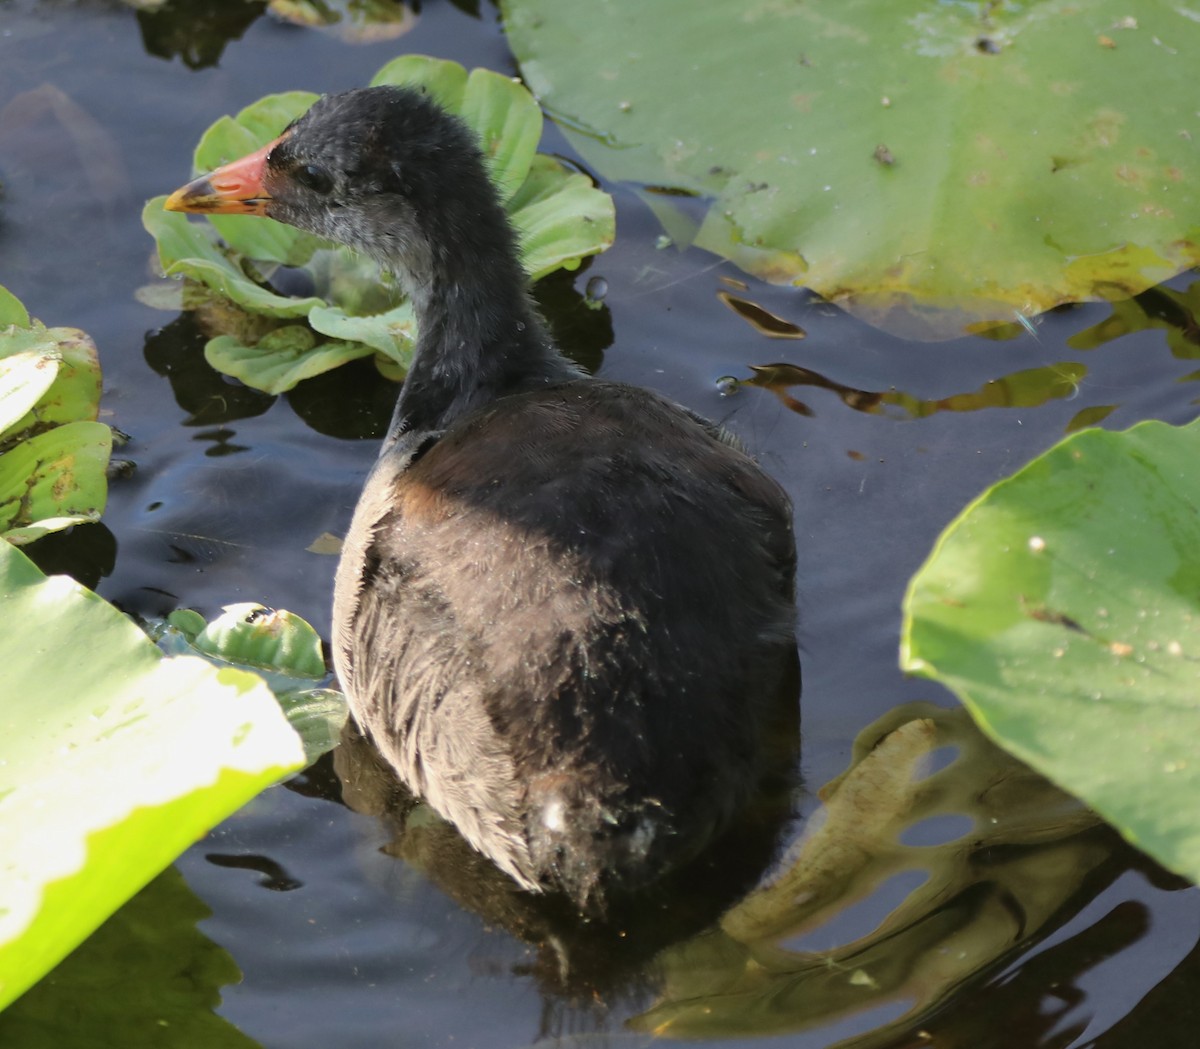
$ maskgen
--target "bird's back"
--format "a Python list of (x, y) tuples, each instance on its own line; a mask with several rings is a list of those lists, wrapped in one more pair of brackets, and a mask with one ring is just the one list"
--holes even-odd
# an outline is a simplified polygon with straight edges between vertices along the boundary
[(790, 507), (783, 491), (728, 439), (655, 394), (622, 385), (584, 380), (501, 398), (413, 451), (383, 456), (356, 513), (338, 574), (336, 658), (356, 716), (410, 786), (455, 824), (473, 844), (529, 887), (558, 887), (583, 900), (606, 881), (635, 884), (676, 863), (724, 824), (751, 789), (777, 690), (794, 658), (792, 582), (794, 559)]

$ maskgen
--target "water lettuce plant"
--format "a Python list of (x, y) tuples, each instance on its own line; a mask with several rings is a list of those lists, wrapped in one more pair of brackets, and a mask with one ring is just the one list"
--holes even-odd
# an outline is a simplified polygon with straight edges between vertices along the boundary
[[(1200, 21), (1189, 7), (1165, 0), (1031, 0), (1021, 3), (897, 3), (893, 0), (818, 0), (779, 4), (698, 4), (687, 0), (501, 0), (507, 35), (526, 81), (589, 164), (608, 178), (641, 182), (672, 237), (701, 245), (767, 280), (804, 286), (883, 327), (919, 336), (941, 337), (1033, 314), (1063, 302), (1134, 295), (1200, 260), (1200, 135), (1190, 58), (1200, 47)], [(713, 199), (707, 210), (678, 208), (664, 189)]]
[[(302, 380), (360, 357), (372, 356), (385, 375), (401, 377), (411, 357), (416, 324), (411, 304), (371, 260), (271, 220), (241, 216), (213, 216), (197, 222), (162, 209), (162, 198), (154, 198), (144, 208), (143, 223), (155, 238), (164, 272), (185, 277), (183, 306), (198, 308), (211, 337), (204, 354), (215, 368), (269, 394), (286, 391)], [(608, 248), (615, 234), (612, 199), (557, 159), (536, 152), (542, 129), (542, 113), (528, 90), (508, 77), (479, 68), (469, 73), (457, 63), (408, 54), (384, 66), (370, 83), (420, 85), (478, 133), (492, 175), (519, 234), (525, 268), (533, 280), (560, 268), (576, 269), (584, 258)], [(194, 171), (203, 172), (265, 144), (311, 105), (317, 96), (303, 91), (268, 96), (236, 114), (217, 121), (204, 135), (195, 153)]]
[(905, 599), (901, 660), (906, 670), (939, 680), (956, 692), (991, 738), (1087, 803), (1164, 866), (1200, 882), (1200, 473), (1200, 422), (1179, 428), (1151, 420), (1120, 433), (1091, 429), (1074, 434), (980, 496), (943, 533), (929, 559), (913, 578)]
[(48, 328), (30, 317), (17, 298), (0, 286), (0, 538), (22, 545), (50, 532), (98, 519), (107, 499), (107, 469), (112, 447), (112, 429), (97, 421), (102, 381), (96, 347), (86, 334), (74, 328)]

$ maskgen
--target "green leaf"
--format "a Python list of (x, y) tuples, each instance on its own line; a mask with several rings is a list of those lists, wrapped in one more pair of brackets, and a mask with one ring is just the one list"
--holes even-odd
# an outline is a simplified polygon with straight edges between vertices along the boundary
[(1073, 435), (980, 497), (944, 532), (930, 558), (911, 582), (906, 599), (901, 661), (907, 670), (940, 680), (955, 691), (994, 740), (1084, 800), (1161, 864), (1200, 881), (1200, 474), (1200, 424), (1179, 428), (1149, 421), (1121, 434), (1091, 429)]
[(288, 722), (301, 738), (308, 763), (336, 747), (350, 710), (344, 693), (326, 687), (297, 687), (297, 679), (308, 679), (314, 685), (329, 679), (319, 635), (305, 619), (285, 610), (269, 609), (255, 602), (225, 606), (223, 614), (209, 624), (196, 610), (179, 609), (169, 615), (165, 629), (151, 630), (151, 634), (165, 652), (192, 651), (219, 665), (247, 666), (262, 676), (287, 716)]
[(1200, 184), (1191, 56), (1200, 48), (1200, 20), (1175, 2), (1143, 0), (1132, 18), (1127, 0), (1034, 0), (1018, 4), (819, 0), (774, 4), (699, 4), (686, 0), (581, 2), (502, 0), (503, 23), (526, 82), (589, 163), (607, 177), (714, 198), (696, 242), (770, 281), (803, 285), (890, 330), (939, 338), (1080, 299), (1129, 297), (1200, 261)]
[(10, 336), (0, 335), (0, 425), (0, 443), (9, 438), (10, 432), (18, 430), (17, 423), (30, 413), (39, 400), (46, 394), (58, 373), (62, 358), (54, 352), (49, 340), (43, 340), (37, 349), (16, 349)]
[(416, 331), (416, 321), (411, 303), (407, 302), (383, 313), (366, 316), (351, 316), (339, 307), (317, 307), (310, 312), (309, 321), (314, 330), (339, 341), (363, 344), (384, 354), (406, 368), (411, 361)]
[(267, 687), (250, 673), (216, 669), (196, 658), (164, 658), (139, 629), (102, 599), (65, 577), (44, 577), (20, 551), (0, 542), (0, 665), (4, 666), (5, 688), (0, 703), (0, 912), (0, 1007), (13, 1000), (58, 962), (128, 898), (198, 838), (266, 786), (303, 765), (303, 750)]
[(98, 520), (106, 502), (107, 492), (106, 469), (111, 452), (112, 434), (108, 426), (95, 422), (80, 421), (59, 426), (21, 442), (0, 455), (0, 535), (14, 543), (23, 544), (71, 524)]
[[(217, 1014), (221, 986), (239, 982), (242, 975), (229, 953), (199, 932), (196, 924), (212, 915), (175, 869), (169, 868), (133, 897), (47, 977), (0, 1014), (0, 1043), (24, 1049), (57, 1049), (95, 1045), (133, 1047), (169, 1044), (173, 1049), (254, 1049), (259, 1045)], [(89, 1031), (97, 1040), (81, 1042)]]
[[(379, 369), (392, 376), (409, 365), (416, 331), (411, 307), (379, 273), (378, 265), (339, 247), (320, 249), (321, 241), (255, 216), (214, 216), (210, 223), (191, 223), (185, 215), (165, 213), (156, 197), (143, 212), (144, 227), (155, 237), (165, 273), (186, 276), (250, 312), (281, 320), (306, 318), (313, 330), (330, 338), (300, 347), (290, 326), (253, 345), (224, 325), (206, 348), (206, 358), (216, 368), (268, 393), (282, 393), (303, 379), (376, 351)], [(457, 63), (408, 54), (386, 65), (371, 82), (421, 86), (468, 123), (479, 137), (491, 172), (517, 226), (527, 271), (534, 280), (558, 268), (575, 269), (584, 257), (603, 251), (612, 243), (615, 223), (612, 201), (584, 176), (535, 153), (542, 127), (541, 111), (526, 89), (510, 78), (484, 70), (467, 71)], [(196, 152), (197, 167), (206, 170), (253, 150), (275, 137), (317, 97), (296, 91), (267, 97), (210, 127)], [(278, 264), (303, 267), (311, 277), (317, 294), (291, 300), (256, 281)]]
[(324, 754), (332, 750), (340, 743), (342, 730), (349, 716), (347, 697), (339, 691), (327, 688), (311, 688), (276, 693), (276, 697), (292, 728), (299, 736), (304, 747), (307, 762), (311, 763)]
[(0, 284), (0, 328), (11, 326), (26, 328), (30, 326), (30, 316), (20, 300)]
[(576, 269), (598, 238), (611, 240), (613, 218), (611, 200), (597, 193), (589, 178), (577, 173), (571, 173), (554, 158), (539, 154), (535, 157), (525, 183), (509, 204), (512, 220), (518, 232), (523, 264), (533, 281), (560, 268)]
[(432, 58), (428, 56), (410, 54), (398, 57), (381, 68), (370, 81), (370, 86), (390, 85), (395, 86), (410, 86), (423, 88), (442, 106), (452, 112), (459, 112), (462, 108), (468, 77), (466, 69), (456, 62)]
[[(70, 422), (97, 419), (101, 389), (101, 372), (97, 350), (93, 342), (84, 332), (70, 328), (45, 329), (39, 326), (32, 329), (0, 334), (0, 444), (15, 435), (35, 431)], [(6, 377), (6, 364), (19, 356), (25, 359), (22, 369), (29, 367), (28, 354), (34, 354), (41, 363), (36, 366), (41, 376), (33, 384), (37, 388), (48, 375), (51, 380), (28, 406), (22, 415), (10, 420), (10, 407), (4, 403), (9, 381), (22, 381), (13, 376)], [(29, 394), (34, 387), (29, 387), (13, 403), (13, 407)], [(32, 379), (32, 372), (22, 371), (26, 379)]]
[(250, 279), (217, 245), (208, 227), (203, 223), (191, 223), (185, 214), (163, 211), (164, 196), (151, 199), (143, 210), (143, 226), (156, 238), (161, 263), (167, 275), (183, 275), (200, 282), (249, 311), (277, 318), (298, 318), (307, 316), (310, 309), (324, 304), (317, 297), (289, 298), (278, 294)]
[(305, 620), (286, 610), (270, 609), (254, 602), (225, 605), (223, 614), (203, 627), (190, 642), (201, 652), (247, 666), (271, 670), (294, 677), (323, 678), (327, 673), (319, 636)]
[(304, 379), (320, 374), (349, 361), (371, 355), (372, 348), (363, 344), (334, 341), (314, 345), (311, 332), (306, 328), (291, 326), (276, 331), (253, 347), (247, 346), (232, 336), (219, 336), (206, 343), (205, 358), (217, 370), (235, 377), (255, 388), (274, 394), (285, 392)]

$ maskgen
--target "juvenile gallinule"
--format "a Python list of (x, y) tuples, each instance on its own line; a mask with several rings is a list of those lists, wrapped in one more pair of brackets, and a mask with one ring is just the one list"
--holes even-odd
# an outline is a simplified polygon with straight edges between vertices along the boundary
[(338, 566), (333, 613), (334, 663), (356, 719), (407, 785), (453, 823), (471, 843), (529, 890), (563, 891), (585, 908), (615, 890), (642, 886), (691, 857), (732, 819), (753, 788), (778, 690), (794, 665), (794, 546), (789, 499), (725, 431), (653, 392), (589, 377), (558, 351), (531, 302), (511, 228), (470, 130), (415, 88), (375, 87), (324, 97), (271, 144), (179, 189), (166, 203), (174, 211), (265, 215), (356, 248), (395, 272), (412, 298), (420, 324), (417, 348), (382, 449), (360, 497)]

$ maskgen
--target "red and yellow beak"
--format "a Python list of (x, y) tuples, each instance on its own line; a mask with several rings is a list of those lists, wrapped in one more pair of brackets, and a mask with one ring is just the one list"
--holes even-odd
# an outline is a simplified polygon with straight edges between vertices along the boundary
[(164, 204), (165, 210), (209, 214), (240, 214), (265, 215), (272, 196), (264, 184), (268, 156), (283, 137), (238, 160), (234, 161), (192, 181), (170, 195)]

